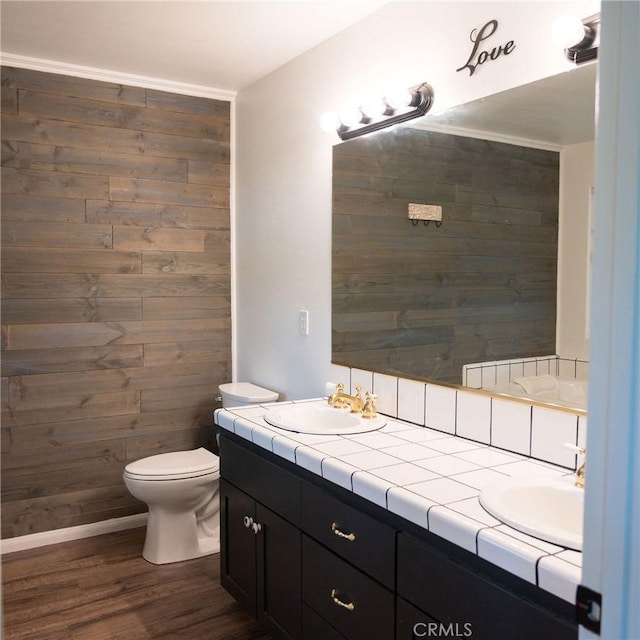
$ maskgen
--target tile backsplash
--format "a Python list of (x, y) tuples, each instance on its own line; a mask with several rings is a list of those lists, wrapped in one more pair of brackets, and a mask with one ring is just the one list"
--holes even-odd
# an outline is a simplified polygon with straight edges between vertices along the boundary
[(542, 357), (513, 359), (509, 360), (480, 362), (464, 365), (462, 373), (462, 385), (478, 389), (485, 388), (498, 390), (507, 388), (514, 378), (526, 376), (537, 376), (549, 374), (567, 379), (587, 380), (589, 362), (583, 360), (566, 358), (556, 355), (550, 355)]
[[(584, 412), (546, 406), (516, 398), (493, 396), (471, 389), (467, 390), (338, 365), (331, 365), (332, 382), (341, 382), (353, 393), (358, 385), (364, 393), (370, 391), (378, 396), (377, 405), (379, 413), (487, 445), (572, 469), (581, 463), (576, 454), (566, 450), (563, 445), (568, 442), (574, 445), (585, 446), (587, 418)], [(553, 355), (547, 365), (554, 368), (557, 363)]]

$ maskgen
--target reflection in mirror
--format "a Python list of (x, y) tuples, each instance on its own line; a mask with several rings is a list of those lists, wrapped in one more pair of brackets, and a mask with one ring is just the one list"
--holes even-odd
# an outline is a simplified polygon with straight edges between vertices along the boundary
[[(586, 378), (585, 301), (568, 305), (580, 317), (571, 320), (561, 297), (575, 295), (575, 288), (557, 284), (564, 269), (584, 283), (586, 264), (574, 243), (567, 251), (575, 261), (558, 254), (558, 230), (573, 228), (558, 217), (577, 207), (585, 219), (584, 205), (561, 202), (559, 194), (573, 191), (559, 181), (572, 173), (564, 164), (574, 148), (581, 157), (592, 152), (596, 65), (589, 66), (505, 92), (418, 121), (421, 126), (400, 128), (334, 146), (333, 188), (332, 347), (334, 362), (418, 378), (492, 389), (525, 397), (543, 391), (535, 399), (574, 406), (582, 405), (574, 384), (567, 397), (551, 387), (549, 377)], [(408, 219), (408, 204), (435, 205), (442, 208), (442, 225)], [(579, 345), (555, 335), (557, 326), (581, 337)], [(558, 353), (559, 341), (568, 344), (563, 354)]]

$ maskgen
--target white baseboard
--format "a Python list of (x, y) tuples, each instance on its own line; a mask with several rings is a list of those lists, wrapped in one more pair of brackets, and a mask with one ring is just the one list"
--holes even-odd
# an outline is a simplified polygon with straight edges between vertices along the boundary
[(7, 539), (1, 541), (0, 552), (4, 554), (74, 540), (105, 534), (138, 527), (146, 526), (148, 514), (142, 513), (88, 524), (25, 535)]

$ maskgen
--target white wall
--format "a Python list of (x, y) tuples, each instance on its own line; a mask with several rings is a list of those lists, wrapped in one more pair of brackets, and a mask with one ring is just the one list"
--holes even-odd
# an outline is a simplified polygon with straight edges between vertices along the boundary
[[(503, 2), (493, 3), (423, 2), (390, 4), (241, 92), (237, 100), (235, 282), (237, 370), (234, 377), (270, 386), (290, 399), (320, 395), (328, 378), (331, 353), (331, 151), (337, 136), (320, 131), (318, 116), (368, 92), (398, 84), (407, 87), (427, 80), (435, 88), (437, 109), (465, 102), (573, 68), (550, 42), (550, 26), (557, 17), (572, 11), (583, 17), (598, 11), (599, 3), (592, 0), (577, 2)], [(481, 66), (471, 78), (466, 71), (456, 72), (466, 61), (470, 52), (469, 33), (495, 18), (500, 26), (489, 42), (491, 47), (514, 40), (517, 48), (509, 55)], [(298, 333), (297, 316), (299, 309), (310, 310), (310, 336), (303, 336)]]
[(556, 353), (564, 358), (588, 360), (589, 341), (587, 335), (587, 275), (590, 191), (594, 184), (594, 142), (586, 142), (565, 147), (561, 153), (560, 176), (560, 212), (558, 262), (558, 317), (556, 339)]

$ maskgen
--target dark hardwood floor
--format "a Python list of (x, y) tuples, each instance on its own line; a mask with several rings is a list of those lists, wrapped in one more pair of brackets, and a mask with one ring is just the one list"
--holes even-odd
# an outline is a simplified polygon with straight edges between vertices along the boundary
[(162, 639), (191, 640), (270, 640), (270, 636), (251, 618), (219, 584), (219, 555), (179, 563), (159, 566), (148, 563), (141, 557), (145, 528), (138, 528), (9, 554), (2, 557), (2, 581), (4, 640), (139, 640)]

